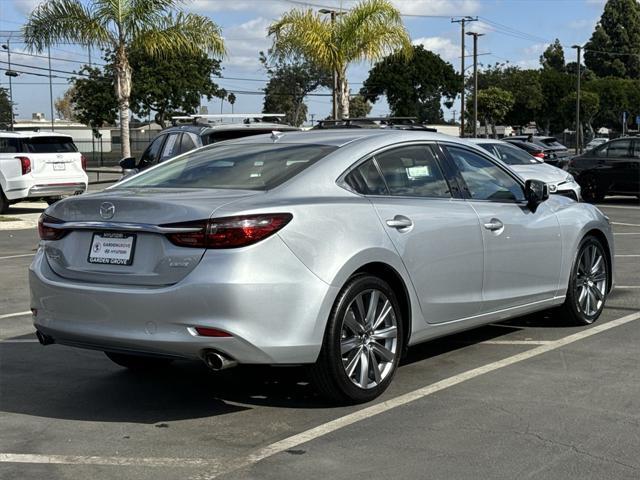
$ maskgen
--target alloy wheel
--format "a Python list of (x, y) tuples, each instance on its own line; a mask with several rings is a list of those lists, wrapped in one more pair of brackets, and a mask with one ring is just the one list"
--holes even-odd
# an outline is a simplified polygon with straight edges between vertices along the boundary
[(364, 389), (370, 389), (376, 387), (392, 373), (398, 352), (398, 339), (397, 316), (392, 303), (382, 291), (375, 289), (371, 289), (359, 293), (351, 302), (345, 312), (342, 323), (340, 345), (343, 368), (348, 378), (358, 387)]
[(606, 297), (607, 281), (607, 270), (606, 261), (602, 251), (597, 244), (592, 243), (582, 250), (581, 255), (578, 261), (577, 276), (575, 283), (575, 296), (577, 309), (588, 317), (593, 317), (601, 308)]

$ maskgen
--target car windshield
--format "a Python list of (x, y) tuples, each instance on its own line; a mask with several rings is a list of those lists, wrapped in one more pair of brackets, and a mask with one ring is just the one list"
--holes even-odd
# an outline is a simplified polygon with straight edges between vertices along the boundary
[(43, 136), (39, 137), (33, 137), (22, 140), (26, 152), (33, 153), (57, 153), (76, 152), (77, 149), (71, 138), (56, 136)]
[(269, 190), (290, 179), (337, 148), (333, 146), (309, 144), (302, 145), (292, 144), (234, 144), (215, 146), (186, 154), (123, 182), (117, 188), (192, 188)]
[(508, 165), (528, 165), (542, 163), (542, 162), (529, 154), (525, 151), (517, 147), (508, 144), (498, 143), (482, 143), (478, 145)]

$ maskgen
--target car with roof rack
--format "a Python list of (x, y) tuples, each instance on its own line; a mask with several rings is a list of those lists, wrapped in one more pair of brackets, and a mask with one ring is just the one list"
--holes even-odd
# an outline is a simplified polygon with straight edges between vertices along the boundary
[(299, 128), (282, 123), (283, 114), (256, 113), (246, 114), (205, 114), (178, 116), (172, 117), (172, 126), (161, 131), (150, 143), (136, 163), (136, 158), (130, 157), (121, 161), (121, 165), (127, 174), (141, 171), (197, 148), (223, 141), (278, 131), (298, 131)]
[(418, 122), (416, 117), (392, 117), (385, 116), (381, 117), (360, 117), (337, 119), (333, 119), (319, 120), (317, 124), (313, 129), (339, 129), (352, 128), (387, 129), (417, 130), (433, 132), (437, 132), (437, 129), (429, 127)]
[(54, 132), (19, 131), (0, 131), (0, 213), (5, 213), (11, 204), (23, 201), (43, 199), (51, 204), (63, 197), (80, 194), (86, 191), (88, 183), (88, 177), (86, 173), (86, 159), (78, 150), (71, 136)]

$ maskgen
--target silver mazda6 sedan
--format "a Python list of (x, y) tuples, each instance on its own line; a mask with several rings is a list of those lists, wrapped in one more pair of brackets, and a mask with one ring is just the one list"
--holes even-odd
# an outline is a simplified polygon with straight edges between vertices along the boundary
[(65, 199), (48, 208), (39, 221), (40, 247), (30, 268), (31, 305), (39, 341), (101, 350), (118, 365), (137, 369), (163, 367), (176, 358), (199, 358), (214, 370), (245, 364), (309, 365), (314, 384), (325, 395), (339, 402), (361, 402), (373, 399), (387, 388), (407, 347), (443, 335), (553, 307), (562, 307), (565, 319), (588, 325), (599, 317), (613, 283), (613, 235), (607, 218), (596, 207), (549, 194), (543, 181), (521, 179), (485, 150), (459, 139), (429, 132), (382, 130), (327, 130), (266, 135), (234, 140), (192, 151), (127, 179), (102, 192)]

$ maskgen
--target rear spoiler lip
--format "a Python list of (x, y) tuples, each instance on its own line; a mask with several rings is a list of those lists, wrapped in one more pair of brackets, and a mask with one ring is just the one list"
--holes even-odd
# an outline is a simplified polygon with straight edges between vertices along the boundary
[(139, 232), (143, 232), (163, 234), (180, 233), (191, 233), (201, 231), (203, 227), (165, 227), (151, 224), (139, 223), (117, 222), (91, 221), (78, 221), (74, 222), (52, 223), (46, 222), (43, 224), (49, 228), (68, 230), (95, 230), (116, 231)]

